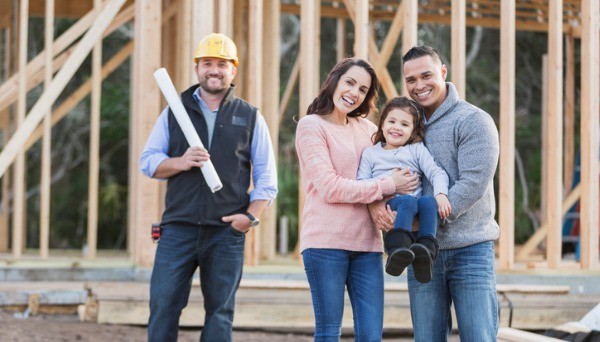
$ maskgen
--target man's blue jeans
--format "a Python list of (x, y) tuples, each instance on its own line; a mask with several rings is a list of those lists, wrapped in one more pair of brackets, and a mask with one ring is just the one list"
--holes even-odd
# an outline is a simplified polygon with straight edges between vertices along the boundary
[(344, 304), (344, 288), (347, 288), (353, 311), (355, 341), (381, 341), (383, 328), (383, 276), (382, 253), (368, 252), (354, 252), (336, 249), (307, 249), (302, 252), (305, 269), (310, 286), (316, 323), (314, 337), (316, 341), (340, 341)]
[(148, 328), (148, 341), (177, 341), (180, 314), (187, 304), (195, 271), (200, 266), (200, 282), (204, 299), (205, 319), (200, 341), (231, 341), (235, 299), (235, 294), (242, 276), (245, 235), (230, 226), (224, 227), (180, 225), (167, 225), (163, 228), (156, 254), (150, 288), (150, 316)]
[(494, 247), (493, 242), (489, 241), (466, 247), (447, 250), (440, 250), (433, 268), (433, 276), (431, 282), (424, 284), (420, 283), (415, 279), (413, 270), (411, 265), (407, 275), (410, 301), (410, 305), (415, 341), (432, 342), (446, 341), (451, 332), (452, 324), (450, 305), (454, 304), (460, 339), (464, 342), (479, 342), (496, 341), (498, 326), (498, 307), (494, 261)]
[(393, 211), (397, 212), (395, 221), (394, 222), (394, 229), (400, 229), (411, 232), (415, 215), (419, 215), (419, 226), (418, 237), (420, 237), (429, 235), (435, 238), (437, 231), (437, 225), (438, 209), (436, 199), (432, 196), (426, 196), (416, 197), (412, 195), (398, 195), (389, 200), (388, 203)]

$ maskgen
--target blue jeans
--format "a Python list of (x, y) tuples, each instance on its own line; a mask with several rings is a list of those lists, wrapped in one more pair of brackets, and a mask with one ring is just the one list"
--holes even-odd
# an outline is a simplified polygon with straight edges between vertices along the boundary
[(433, 196), (426, 196), (416, 197), (412, 195), (400, 195), (394, 197), (388, 201), (391, 209), (397, 212), (394, 224), (394, 229), (400, 229), (411, 232), (414, 218), (418, 213), (419, 217), (419, 226), (418, 237), (430, 235), (435, 238), (437, 230), (437, 219), (438, 215), (437, 210), (437, 203)]
[(304, 265), (311, 291), (315, 320), (315, 341), (339, 341), (341, 330), (344, 306), (344, 288), (347, 288), (353, 312), (355, 341), (381, 341), (383, 329), (383, 276), (382, 253), (370, 252), (357, 252), (335, 249), (311, 249), (302, 251)]
[(498, 306), (494, 262), (494, 247), (493, 242), (489, 241), (466, 247), (447, 250), (440, 250), (433, 268), (433, 276), (431, 282), (424, 284), (417, 282), (411, 265), (407, 274), (410, 302), (410, 306), (414, 332), (416, 341), (447, 341), (447, 337), (451, 333), (452, 323), (450, 305), (454, 304), (460, 339), (464, 342), (477, 342), (496, 341), (498, 326)]
[(204, 299), (205, 319), (200, 341), (231, 341), (235, 299), (235, 295), (241, 278), (243, 266), (245, 235), (230, 226), (224, 227), (180, 225), (166, 225), (163, 229), (161, 238), (158, 244), (150, 287), (150, 317), (148, 327), (148, 341), (177, 341), (180, 314), (187, 304), (195, 271), (200, 266), (200, 283)]

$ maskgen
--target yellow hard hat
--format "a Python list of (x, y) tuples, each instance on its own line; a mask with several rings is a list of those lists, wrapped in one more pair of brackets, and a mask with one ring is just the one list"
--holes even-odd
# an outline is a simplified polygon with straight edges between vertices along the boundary
[(210, 57), (223, 59), (231, 61), (237, 68), (238, 64), (237, 49), (233, 41), (228, 37), (221, 33), (211, 33), (203, 38), (198, 44), (194, 57), (194, 63), (197, 63), (200, 58)]

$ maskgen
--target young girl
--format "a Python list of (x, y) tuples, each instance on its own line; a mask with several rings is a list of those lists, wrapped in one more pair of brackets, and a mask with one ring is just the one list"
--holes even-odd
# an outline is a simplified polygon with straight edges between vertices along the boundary
[[(438, 246), (436, 238), (437, 216), (444, 220), (451, 214), (451, 207), (447, 197), (449, 180), (445, 171), (438, 166), (423, 143), (424, 129), (422, 119), (422, 110), (417, 103), (405, 97), (395, 97), (384, 106), (377, 131), (373, 136), (373, 145), (363, 152), (358, 172), (357, 179), (379, 178), (387, 175), (394, 169), (408, 169), (420, 177), (424, 175), (433, 186), (435, 197), (422, 195), (421, 183), (411, 195), (395, 195), (388, 203), (391, 209), (397, 212), (393, 229), (386, 234), (384, 242), (388, 257), (385, 267), (387, 273), (396, 276), (400, 275), (407, 266), (412, 263), (416, 279), (423, 284), (429, 282), (432, 276), (431, 271), (433, 263), (437, 255)], [(418, 237), (415, 242), (411, 229), (414, 217), (419, 214), (419, 226)]]

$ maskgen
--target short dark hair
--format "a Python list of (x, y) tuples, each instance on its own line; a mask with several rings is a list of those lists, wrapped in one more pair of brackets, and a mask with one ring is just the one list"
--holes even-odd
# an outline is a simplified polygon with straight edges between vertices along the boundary
[(429, 46), (423, 45), (413, 47), (405, 53), (402, 59), (403, 64), (411, 60), (426, 56), (429, 56), (436, 61), (442, 62), (441, 58), (437, 50)]
[(404, 96), (393, 98), (387, 102), (383, 109), (378, 125), (378, 130), (372, 137), (373, 144), (377, 144), (379, 142), (386, 142), (383, 132), (383, 124), (390, 112), (395, 109), (399, 109), (411, 114), (413, 119), (413, 130), (409, 139), (407, 140), (406, 145), (424, 141), (424, 125), (422, 117), (423, 109), (418, 103)]
[(358, 108), (348, 114), (349, 117), (364, 117), (368, 115), (370, 111), (377, 112), (377, 107), (379, 83), (375, 70), (367, 61), (357, 58), (345, 58), (336, 64), (330, 72), (322, 85), (318, 95), (309, 106), (307, 110), (307, 115), (313, 114), (326, 115), (332, 112), (334, 108), (333, 95), (342, 76), (353, 66), (359, 66), (367, 71), (371, 77), (371, 84), (363, 101)]

